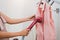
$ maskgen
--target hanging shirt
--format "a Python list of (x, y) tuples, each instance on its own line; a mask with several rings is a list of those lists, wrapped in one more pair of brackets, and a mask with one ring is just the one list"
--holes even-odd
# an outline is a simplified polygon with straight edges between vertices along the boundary
[[(6, 23), (5, 19), (1, 16), (0, 17), (0, 31), (2, 31), (6, 32), (5, 23)], [(9, 38), (3, 38), (5, 39), (0, 39), (1, 40), (9, 40)]]
[[(36, 31), (37, 32), (36, 36), (37, 34), (36, 38), (37, 36), (36, 40), (56, 40), (55, 28), (54, 23), (52, 16), (51, 6), (48, 4), (44, 2), (43, 3), (41, 6), (40, 3), (37, 9), (36, 17), (42, 17), (43, 21), (44, 22), (40, 23), (38, 22), (36, 25)], [(43, 6), (43, 7), (42, 8), (42, 6)]]

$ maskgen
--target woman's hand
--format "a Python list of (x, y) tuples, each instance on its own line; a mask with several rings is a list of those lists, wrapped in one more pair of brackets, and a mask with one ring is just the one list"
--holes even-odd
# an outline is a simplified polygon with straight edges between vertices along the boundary
[(26, 29), (21, 31), (20, 30), (20, 35), (23, 36), (27, 36), (28, 35), (30, 30)]
[(31, 15), (33, 16), (28, 17), (29, 22), (30, 20), (34, 20), (35, 16), (36, 15)]

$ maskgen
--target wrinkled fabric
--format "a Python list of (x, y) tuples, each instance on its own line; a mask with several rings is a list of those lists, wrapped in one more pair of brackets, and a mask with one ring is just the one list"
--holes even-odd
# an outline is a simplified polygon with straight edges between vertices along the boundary
[[(41, 23), (38, 22), (36, 25), (36, 33), (37, 31), (36, 36), (37, 37), (36, 40), (56, 40), (55, 28), (54, 23), (52, 16), (52, 13), (50, 5), (46, 4), (48, 3), (43, 2), (43, 5), (41, 5), (39, 4), (36, 15), (36, 19), (37, 17), (41, 17), (43, 20), (43, 22)], [(41, 7), (42, 6), (44, 7)]]
[[(0, 18), (0, 31), (2, 31), (6, 32), (7, 31), (5, 25), (6, 21), (5, 20), (1, 15)], [(0, 39), (1, 40), (9, 40), (9, 38), (5, 38), (3, 39), (4, 38)]]

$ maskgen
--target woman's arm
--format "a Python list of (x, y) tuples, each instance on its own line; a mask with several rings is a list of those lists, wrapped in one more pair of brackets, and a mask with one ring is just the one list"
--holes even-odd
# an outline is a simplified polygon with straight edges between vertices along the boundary
[(4, 13), (0, 12), (0, 15), (5, 19), (7, 23), (11, 24), (15, 24), (27, 21), (31, 20), (34, 16), (34, 15), (30, 17), (19, 19), (13, 19), (5, 15)]
[(0, 31), (0, 39), (3, 38), (7, 38), (19, 36), (27, 36), (29, 31), (29, 30), (26, 29), (20, 32), (6, 32)]

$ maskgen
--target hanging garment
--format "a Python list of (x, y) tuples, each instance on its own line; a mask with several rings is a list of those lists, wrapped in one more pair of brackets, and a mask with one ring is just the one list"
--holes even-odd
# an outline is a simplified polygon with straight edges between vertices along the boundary
[[(52, 13), (50, 5), (46, 4), (48, 3), (43, 2), (43, 5), (42, 5), (39, 4), (36, 15), (36, 17), (42, 17), (43, 21), (44, 22), (40, 23), (38, 22), (36, 25), (36, 32), (37, 32), (36, 36), (37, 36), (36, 40), (56, 40), (55, 29), (54, 22), (52, 17)], [(42, 6), (44, 7), (42, 9), (41, 5)]]
[[(52, 17), (51, 7), (46, 3), (43, 2), (43, 4), (42, 5), (40, 3), (38, 7), (38, 10), (37, 9), (36, 17), (33, 22), (30, 25), (27, 29), (30, 29), (31, 30), (32, 28), (36, 24), (36, 32), (38, 33), (36, 34), (37, 36), (36, 36), (36, 40), (56, 40), (56, 35), (55, 34), (54, 22)], [(22, 40), (24, 40), (24, 35), (23, 37)], [(42, 6), (44, 6), (42, 7)]]

